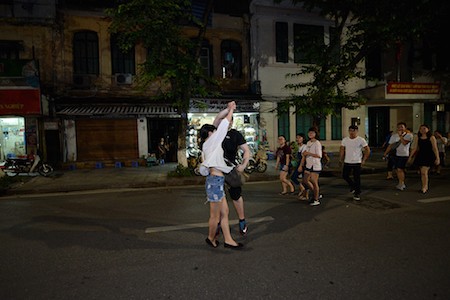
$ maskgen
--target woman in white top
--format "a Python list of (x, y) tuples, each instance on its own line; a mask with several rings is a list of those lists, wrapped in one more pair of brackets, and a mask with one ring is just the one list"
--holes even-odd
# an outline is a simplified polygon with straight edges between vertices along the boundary
[(207, 196), (207, 200), (210, 204), (209, 231), (208, 236), (205, 241), (210, 247), (216, 248), (219, 244), (216, 237), (219, 222), (220, 223), (224, 238), (224, 247), (234, 249), (239, 249), (243, 247), (242, 243), (237, 243), (231, 236), (228, 217), (229, 210), (224, 191), (224, 173), (229, 173), (233, 168), (225, 164), (222, 143), (228, 131), (228, 127), (231, 121), (233, 113), (236, 108), (234, 100), (228, 104), (227, 108), (219, 113), (214, 121), (214, 125), (206, 124), (200, 129), (200, 133), (203, 161), (200, 170), (201, 174), (206, 177), (205, 187)]
[(309, 141), (307, 142), (305, 151), (303, 151), (302, 161), (300, 165), (301, 167), (305, 166), (304, 174), (302, 183), (306, 189), (310, 189), (313, 190), (313, 196), (314, 198), (310, 201), (310, 205), (313, 206), (320, 205), (319, 196), (319, 185), (318, 183), (319, 175), (322, 169), (321, 161), (322, 155), (322, 146), (318, 138), (318, 131), (314, 128), (309, 128), (308, 133)]

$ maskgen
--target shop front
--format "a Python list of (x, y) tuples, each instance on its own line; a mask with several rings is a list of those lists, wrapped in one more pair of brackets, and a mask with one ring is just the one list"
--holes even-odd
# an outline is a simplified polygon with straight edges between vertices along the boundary
[[(227, 107), (227, 103), (234, 99), (193, 99), (191, 102), (190, 109), (188, 116), (187, 153), (187, 157), (192, 156), (193, 153), (197, 153), (199, 149), (198, 140), (198, 133), (201, 127), (205, 124), (213, 124), (215, 118), (219, 112)], [(259, 123), (259, 102), (250, 100), (236, 100), (237, 108), (233, 116), (233, 128), (239, 131), (245, 138), (252, 151), (256, 151), (258, 148), (260, 140)]]
[(156, 130), (154, 124), (166, 124), (168, 119), (178, 124), (180, 116), (175, 109), (166, 105), (101, 104), (73, 105), (58, 106), (57, 115), (63, 119), (62, 126), (64, 144), (63, 163), (73, 162), (108, 163), (122, 162), (126, 165), (141, 158), (145, 158), (150, 153), (155, 151), (156, 138), (162, 133), (168, 132), (166, 128), (160, 127)]
[(0, 60), (0, 161), (4, 161), (6, 158), (25, 157), (30, 154), (37, 153), (39, 144), (39, 118), (41, 115), (41, 105), (40, 90), (38, 84), (39, 82), (34, 60)]

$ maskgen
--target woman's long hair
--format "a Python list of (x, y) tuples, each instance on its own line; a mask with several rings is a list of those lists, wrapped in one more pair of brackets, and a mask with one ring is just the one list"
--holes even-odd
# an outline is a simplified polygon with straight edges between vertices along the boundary
[(212, 132), (217, 129), (216, 128), (215, 126), (208, 124), (204, 124), (201, 128), (199, 132), (200, 138), (200, 149), (202, 149), (204, 143), (209, 136), (209, 132)]
[(428, 133), (427, 131), (426, 135), (428, 139), (432, 136), (432, 133), (429, 126), (425, 124), (423, 124), (419, 126), (419, 130), (418, 131), (417, 136), (420, 138), (422, 135), (420, 131), (421, 126), (422, 127), (426, 127), (428, 129)]

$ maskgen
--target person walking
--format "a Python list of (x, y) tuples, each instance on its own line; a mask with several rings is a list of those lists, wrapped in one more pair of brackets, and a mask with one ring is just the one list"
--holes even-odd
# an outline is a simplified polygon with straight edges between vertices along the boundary
[(414, 141), (411, 152), (409, 158), (408, 163), (412, 163), (414, 159), (414, 165), (418, 166), (420, 171), (422, 188), (418, 191), (423, 194), (427, 193), (429, 186), (429, 179), (428, 177), (429, 169), (434, 165), (438, 166), (440, 162), (439, 153), (435, 136), (432, 135), (430, 129), (428, 125), (423, 124), (419, 128), (417, 136), (417, 141)]
[(322, 145), (318, 139), (319, 135), (317, 130), (314, 128), (310, 128), (308, 131), (308, 136), (309, 140), (306, 145), (305, 151), (303, 151), (302, 161), (299, 167), (305, 168), (302, 183), (305, 186), (306, 192), (308, 189), (313, 191), (313, 198), (310, 202), (310, 205), (313, 206), (320, 205), (320, 195), (318, 179), (322, 168), (321, 160), (322, 156)]
[(217, 128), (213, 125), (207, 124), (203, 125), (200, 130), (201, 145), (203, 161), (200, 167), (201, 174), (206, 177), (205, 187), (207, 196), (207, 201), (210, 205), (209, 229), (208, 236), (205, 241), (208, 245), (214, 248), (218, 247), (219, 243), (216, 237), (217, 226), (220, 222), (221, 228), (224, 238), (224, 248), (241, 249), (244, 245), (236, 242), (232, 237), (230, 232), (228, 214), (229, 216), (229, 210), (225, 195), (224, 186), (224, 173), (228, 173), (233, 169), (225, 163), (222, 144), (228, 131), (228, 126), (231, 121), (233, 113), (236, 108), (236, 103), (233, 101), (228, 103), (227, 108), (219, 113), (216, 117), (214, 124), (218, 124)]
[[(278, 138), (279, 147), (277, 148), (276, 155), (276, 167), (275, 165), (276, 170), (279, 170), (279, 178), (282, 185), (282, 191), (278, 194), (283, 195), (291, 194), (295, 193), (294, 187), (290, 180), (287, 178), (290, 170), (291, 157), (292, 153), (291, 148), (287, 143), (284, 135), (280, 135)], [(289, 192), (288, 190), (289, 187)]]
[[(361, 200), (360, 196), (361, 192), (361, 182), (360, 178), (362, 165), (364, 165), (370, 154), (370, 149), (366, 140), (358, 135), (358, 126), (352, 125), (348, 127), (349, 136), (342, 140), (340, 148), (340, 164), (343, 164), (343, 172), (342, 174), (343, 178), (348, 184), (354, 200), (359, 201)], [(350, 176), (351, 172), (353, 172), (353, 181)]]
[[(234, 165), (236, 165), (237, 170), (242, 173), (248, 165), (251, 154), (250, 149), (244, 137), (240, 132), (235, 129), (231, 128), (233, 120), (230, 123), (228, 132), (222, 144), (225, 159), (232, 163)], [(246, 236), (248, 232), (248, 227), (247, 223), (245, 219), (244, 202), (242, 195), (242, 187), (234, 187), (228, 186), (228, 191), (239, 219), (239, 231), (241, 235)], [(236, 160), (239, 149), (243, 151), (243, 161), (239, 164)]]
[(167, 153), (169, 150), (169, 146), (166, 142), (164, 138), (162, 137), (158, 145), (159, 156), (159, 160), (161, 165), (165, 164), (166, 159), (167, 155)]
[(397, 133), (392, 135), (389, 141), (389, 145), (385, 151), (383, 157), (385, 160), (391, 149), (395, 149), (395, 155), (393, 158), (393, 166), (397, 171), (397, 175), (398, 183), (396, 187), (397, 189), (402, 191), (406, 189), (405, 178), (405, 172), (406, 164), (409, 158), (410, 148), (410, 144), (413, 139), (413, 135), (407, 131), (406, 127), (406, 123), (400, 121), (397, 125)]
[(299, 180), (299, 177), (303, 178), (303, 174), (304, 168), (300, 168), (300, 164), (302, 160), (302, 154), (305, 149), (306, 149), (306, 143), (305, 145), (306, 140), (305, 135), (302, 133), (297, 133), (296, 137), (297, 149), (298, 147), (297, 154), (297, 160), (298, 164), (295, 168), (291, 176), (291, 180), (294, 185), (299, 186), (299, 191), (298, 195), (299, 197), (304, 193), (305, 189)]
[(445, 167), (446, 147), (448, 140), (446, 137), (442, 136), (441, 132), (440, 132), (437, 130), (434, 131), (434, 135), (435, 137), (437, 142), (437, 146), (439, 153), (440, 164), (436, 166), (436, 174), (440, 175), (442, 167)]

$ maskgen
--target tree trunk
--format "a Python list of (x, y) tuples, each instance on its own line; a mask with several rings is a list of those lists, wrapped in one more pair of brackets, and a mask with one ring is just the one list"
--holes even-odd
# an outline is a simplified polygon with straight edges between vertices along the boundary
[(178, 135), (178, 149), (177, 154), (178, 164), (180, 164), (186, 167), (188, 166), (187, 159), (186, 150), (187, 152), (186, 143), (186, 138), (188, 121), (186, 113), (182, 113), (180, 123)]

